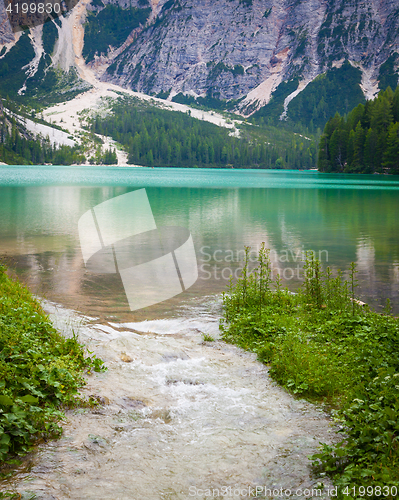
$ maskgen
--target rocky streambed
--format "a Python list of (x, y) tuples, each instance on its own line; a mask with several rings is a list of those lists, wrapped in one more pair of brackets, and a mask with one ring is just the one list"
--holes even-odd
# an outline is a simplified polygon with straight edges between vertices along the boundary
[[(68, 410), (62, 438), (41, 445), (30, 459), (30, 466), (23, 468), (2, 487), (20, 493), (21, 499), (60, 500), (66, 499), (137, 500), (231, 498), (239, 499), (257, 495), (261, 498), (285, 498), (294, 496), (328, 498), (330, 483), (323, 477), (324, 493), (311, 491), (322, 487), (319, 478), (312, 477), (308, 456), (315, 452), (320, 442), (331, 442), (337, 438), (331, 421), (322, 409), (301, 400), (295, 399), (271, 380), (267, 367), (256, 361), (255, 356), (218, 340), (218, 306), (206, 301), (200, 305), (187, 307), (181, 317), (134, 323), (102, 323), (51, 303), (44, 303), (56, 326), (70, 336), (74, 330), (90, 350), (106, 362), (108, 372), (90, 375), (83, 394), (96, 398), (100, 404), (96, 407)], [(204, 333), (216, 339), (212, 342), (203, 340)]]

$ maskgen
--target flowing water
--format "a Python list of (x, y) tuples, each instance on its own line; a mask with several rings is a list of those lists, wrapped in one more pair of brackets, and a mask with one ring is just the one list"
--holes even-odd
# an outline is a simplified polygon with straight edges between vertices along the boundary
[[(97, 398), (102, 403), (97, 409), (69, 411), (64, 434), (60, 440), (43, 445), (8, 486), (10, 490), (19, 492), (22, 498), (53, 499), (155, 500), (164, 499), (246, 498), (257, 492), (260, 499), (270, 492), (285, 489), (284, 497), (318, 489), (318, 480), (312, 477), (307, 457), (317, 449), (320, 441), (330, 443), (335, 439), (331, 423), (322, 410), (303, 401), (294, 399), (270, 380), (266, 367), (255, 360), (254, 356), (218, 341), (204, 342), (201, 334), (206, 333), (217, 339), (219, 306), (213, 298), (205, 298), (200, 305), (184, 307), (177, 318), (143, 322), (100, 324), (93, 318), (81, 317), (51, 303), (45, 304), (57, 327), (67, 333), (78, 331), (81, 339), (107, 363), (107, 373), (90, 376), (84, 394)], [(324, 480), (325, 492), (332, 485)]]
[[(321, 409), (291, 397), (269, 379), (267, 367), (257, 362), (254, 356), (217, 340), (221, 312), (220, 293), (225, 289), (229, 275), (240, 271), (244, 244), (256, 249), (263, 241), (272, 251), (274, 269), (282, 274), (285, 285), (292, 289), (300, 285), (303, 251), (312, 248), (332, 270), (348, 268), (352, 260), (359, 266), (359, 296), (378, 309), (388, 297), (398, 312), (399, 254), (397, 224), (399, 178), (382, 176), (323, 175), (313, 172), (74, 167), (0, 167), (0, 254), (13, 271), (39, 296), (47, 299), (45, 305), (58, 327), (68, 335), (73, 331), (108, 364), (108, 372), (90, 376), (84, 393), (97, 397), (101, 404), (95, 409), (70, 410), (62, 439), (42, 445), (28, 458), (15, 477), (2, 486), (19, 492), (23, 499), (138, 499), (247, 498), (256, 486), (260, 497), (285, 498), (288, 493), (310, 497), (319, 480), (312, 476), (307, 456), (315, 452), (320, 442), (331, 442), (337, 439), (329, 418)], [(199, 278), (193, 286), (175, 298), (131, 313), (119, 275), (94, 274), (85, 269), (79, 242), (78, 220), (84, 213), (100, 203), (139, 188), (145, 188), (158, 226), (181, 226), (191, 231), (197, 255)], [(216, 338), (216, 342), (204, 342), (203, 334)], [(323, 478), (326, 498), (330, 483)]]

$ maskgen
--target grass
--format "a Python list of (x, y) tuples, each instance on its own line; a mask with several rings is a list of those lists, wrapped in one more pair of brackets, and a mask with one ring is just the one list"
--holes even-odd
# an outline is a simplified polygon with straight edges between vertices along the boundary
[(215, 340), (211, 335), (207, 334), (203, 334), (203, 341), (206, 342), (214, 342)]
[[(392, 498), (399, 483), (399, 320), (391, 315), (389, 301), (382, 315), (356, 303), (357, 278), (355, 264), (351, 265), (349, 279), (344, 281), (340, 272), (335, 277), (329, 268), (323, 270), (313, 254), (309, 253), (304, 268), (304, 285), (295, 295), (281, 288), (280, 278), (272, 279), (269, 252), (264, 246), (260, 250), (257, 269), (249, 274), (248, 265), (249, 248), (246, 249), (247, 259), (241, 276), (237, 283), (230, 282), (229, 290), (223, 295), (224, 313), (221, 329), (225, 340), (257, 353), (259, 360), (270, 365), (270, 375), (289, 391), (313, 402), (323, 402), (342, 425), (343, 440), (335, 446), (322, 445), (320, 452), (311, 457), (315, 472), (330, 474), (338, 488), (340, 498)], [(368, 486), (364, 496), (359, 488)], [(380, 490), (386, 486), (389, 490)]]
[(82, 402), (78, 390), (86, 383), (83, 376), (85, 371), (102, 371), (103, 362), (95, 357), (88, 356), (75, 337), (66, 339), (54, 328), (38, 302), (25, 287), (7, 276), (5, 267), (0, 266), (0, 465), (12, 464), (15, 456), (25, 454), (31, 450), (33, 444), (40, 440), (61, 435), (62, 429), (59, 424), (64, 417), (62, 410)]

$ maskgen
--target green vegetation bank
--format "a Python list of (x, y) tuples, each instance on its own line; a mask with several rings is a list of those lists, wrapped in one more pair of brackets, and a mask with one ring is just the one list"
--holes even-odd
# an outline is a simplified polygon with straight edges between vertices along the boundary
[(236, 284), (231, 283), (228, 291), (224, 296), (224, 320), (221, 327), (225, 340), (257, 353), (259, 359), (270, 366), (270, 375), (290, 391), (314, 402), (321, 402), (333, 409), (334, 419), (341, 425), (342, 441), (334, 446), (322, 445), (320, 452), (311, 457), (316, 473), (331, 475), (338, 488), (340, 499), (369, 498), (398, 498), (399, 491), (399, 319), (390, 315), (389, 301), (383, 314), (376, 313), (356, 302), (356, 270), (353, 263), (348, 280), (344, 281), (341, 271), (335, 277), (328, 267), (324, 272), (313, 254), (309, 254), (304, 269), (304, 287), (295, 294), (282, 289), (279, 275), (273, 280), (268, 249), (260, 249), (258, 267), (250, 272), (248, 254), (241, 277)]
[(78, 391), (85, 383), (83, 376), (84, 371), (101, 371), (103, 362), (95, 357), (87, 356), (76, 338), (64, 338), (52, 325), (38, 302), (24, 286), (8, 277), (3, 266), (0, 266), (0, 466), (9, 463), (11, 458), (16, 455), (22, 455), (29, 451), (33, 444), (39, 440), (57, 436), (62, 432), (59, 422), (63, 419), (62, 408), (81, 403)]

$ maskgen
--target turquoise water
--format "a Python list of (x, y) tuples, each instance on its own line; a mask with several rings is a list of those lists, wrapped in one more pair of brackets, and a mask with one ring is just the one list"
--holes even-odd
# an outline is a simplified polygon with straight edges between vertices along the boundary
[[(357, 262), (359, 273), (359, 296), (378, 309), (389, 296), (398, 312), (399, 278), (399, 232), (397, 228), (397, 215), (399, 211), (399, 176), (322, 174), (318, 172), (208, 169), (168, 169), (97, 167), (19, 167), (1, 166), (0, 171), (0, 253), (9, 265), (36, 293), (91, 315), (139, 319), (173, 314), (180, 306), (204, 296), (224, 291), (230, 274), (238, 273), (242, 263), (242, 250), (246, 244), (256, 250), (263, 241), (272, 251), (275, 273), (280, 272), (287, 286), (293, 290), (301, 284), (302, 253), (307, 249), (313, 249), (325, 264), (335, 269), (347, 269), (352, 261)], [(163, 303), (131, 313), (118, 275), (98, 275), (87, 272), (83, 262), (78, 233), (78, 221), (82, 214), (99, 203), (139, 188), (146, 188), (151, 207), (158, 226), (182, 226), (190, 229), (196, 250), (200, 276), (196, 284), (184, 293)]]
[(150, 168), (142, 167), (70, 166), (17, 166), (13, 167), (5, 166), (0, 166), (0, 186), (7, 186), (81, 185), (96, 186), (161, 187), (232, 188), (296, 188), (371, 189), (397, 190), (399, 186), (399, 176), (336, 174), (323, 174), (316, 171), (280, 170), (217, 169)]

